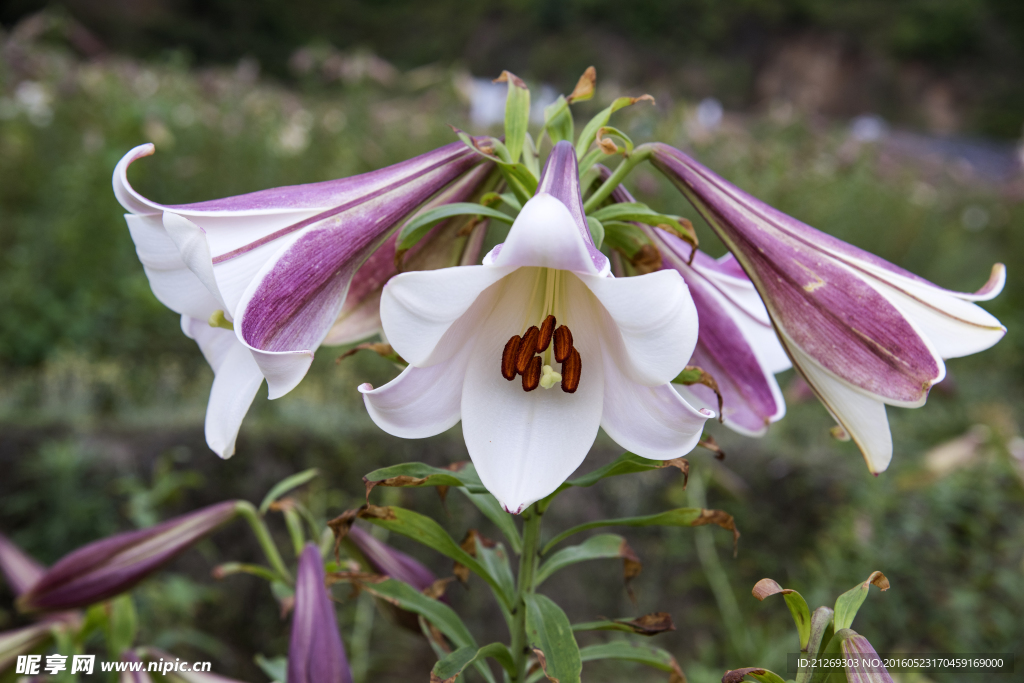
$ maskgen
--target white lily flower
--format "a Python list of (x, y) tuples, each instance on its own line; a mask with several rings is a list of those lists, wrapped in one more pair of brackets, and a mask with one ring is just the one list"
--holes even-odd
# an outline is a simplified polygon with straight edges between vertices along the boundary
[(693, 450), (712, 411), (691, 407), (670, 385), (695, 350), (698, 328), (696, 308), (678, 271), (665, 270), (637, 277), (615, 279), (611, 274), (608, 259), (594, 246), (583, 213), (575, 154), (570, 143), (561, 142), (554, 148), (542, 174), (536, 196), (524, 205), (504, 244), (496, 246), (480, 265), (399, 274), (384, 287), (380, 310), (384, 331), (393, 348), (410, 364), (396, 379), (376, 390), (367, 383), (360, 387), (371, 418), (386, 432), (404, 438), (422, 438), (441, 433), (461, 421), (468, 450), (482, 481), (507, 511), (516, 513), (555, 490), (582, 462), (601, 428), (622, 447), (650, 459), (672, 459)]

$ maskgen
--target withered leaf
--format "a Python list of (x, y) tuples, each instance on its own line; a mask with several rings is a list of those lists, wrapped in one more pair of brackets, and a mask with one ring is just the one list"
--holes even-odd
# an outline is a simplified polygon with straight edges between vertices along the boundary
[(721, 449), (715, 440), (714, 437), (709, 435), (706, 439), (701, 439), (697, 445), (714, 453), (717, 460), (724, 460), (726, 456), (725, 452)]
[(437, 600), (444, 596), (447, 590), (448, 585), (454, 580), (454, 577), (445, 577), (434, 581), (433, 583), (422, 591), (423, 594), (430, 598)]
[(702, 509), (700, 517), (691, 523), (692, 527), (714, 524), (733, 532), (734, 542), (734, 558), (738, 551), (738, 540), (741, 534), (736, 527), (733, 516), (721, 510), (707, 509)]
[(787, 594), (795, 592), (791, 589), (784, 589), (775, 581), (769, 578), (765, 578), (758, 581), (752, 589), (752, 595), (760, 601), (772, 595), (779, 594)]
[(675, 630), (674, 624), (669, 613), (665, 612), (655, 612), (631, 620), (621, 619), (616, 619), (616, 623), (622, 624), (629, 627), (636, 634), (647, 636), (652, 636), (661, 633)]
[(537, 648), (532, 648), (537, 660), (537, 663), (543, 671), (546, 678), (553, 683), (559, 683), (559, 679), (553, 677), (548, 674), (547, 669), (546, 657), (542, 651)]
[[(407, 366), (408, 364), (393, 348), (390, 344), (379, 342), (373, 343), (363, 343), (358, 345), (338, 356), (335, 362), (339, 363), (344, 359), (354, 355), (360, 351), (366, 350), (371, 351), (392, 362), (402, 366)], [(396, 254), (396, 260), (399, 255)]]
[(716, 393), (718, 401), (719, 422), (722, 422), (722, 416), (723, 398), (717, 382), (713, 376), (705, 370), (697, 366), (687, 365), (684, 369), (672, 382), (678, 384), (689, 385), (700, 384), (709, 388)]
[(594, 66), (589, 66), (581, 76), (570, 95), (566, 98), (569, 103), (588, 100), (593, 96), (596, 88), (596, 70)]

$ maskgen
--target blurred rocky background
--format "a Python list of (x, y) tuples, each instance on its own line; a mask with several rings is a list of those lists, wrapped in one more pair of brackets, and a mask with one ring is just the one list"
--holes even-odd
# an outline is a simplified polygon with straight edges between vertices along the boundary
[[(712, 532), (718, 554), (698, 553), (694, 530), (626, 532), (644, 565), (631, 603), (617, 562), (585, 566), (545, 584), (576, 621), (670, 611), (679, 629), (655, 639), (675, 653), (692, 681), (717, 681), (726, 668), (759, 664), (781, 671), (796, 642), (785, 607), (749, 597), (752, 584), (766, 575), (824, 605), (878, 568), (892, 580), (893, 590), (870, 596), (856, 623), (880, 652), (1022, 652), (1024, 602), (1023, 288), (1018, 277), (1024, 251), (1024, 183), (1019, 146), (1024, 114), (1024, 5), (1013, 0), (750, 0), (728, 4), (703, 1), (443, 2), (84, 0), (56, 3), (8, 0), (0, 10), (0, 530), (46, 563), (105, 533), (140, 526), (228, 496), (258, 500), (275, 481), (313, 465), (324, 473), (302, 496), (313, 511), (326, 517), (362, 503), (364, 473), (406, 459), (442, 464), (467, 458), (458, 427), (437, 439), (404, 442), (384, 435), (366, 418), (355, 385), (388, 381), (395, 368), (367, 353), (335, 363), (342, 350), (322, 349), (304, 384), (280, 401), (258, 398), (242, 429), (236, 457), (221, 462), (203, 444), (202, 420), (212, 374), (174, 316), (153, 298), (109, 185), (113, 166), (130, 147), (151, 140), (158, 153), (133, 167), (132, 181), (147, 197), (181, 203), (368, 171), (452, 141), (449, 124), (476, 131), (494, 129), (504, 104), (489, 79), (508, 68), (526, 79), (541, 104), (568, 90), (588, 64), (598, 69), (598, 97), (577, 112), (584, 120), (615, 95), (650, 92), (658, 102), (623, 111), (616, 123), (636, 140), (659, 139), (689, 150), (721, 174), (788, 213), (952, 289), (976, 290), (996, 260), (1009, 265), (1008, 289), (987, 307), (1010, 329), (991, 352), (949, 362), (949, 375), (920, 410), (889, 409), (897, 454), (888, 473), (871, 478), (854, 446), (830, 439), (831, 420), (791, 372), (782, 376), (790, 413), (761, 440), (740, 439), (714, 423), (708, 427), (728, 455), (722, 462), (700, 450), (690, 458), (712, 506), (733, 513), (743, 535), (734, 560), (729, 534)], [(182, 558), (155, 583), (138, 589), (144, 640), (193, 659), (213, 659), (215, 672), (257, 682), (267, 680), (252, 658), (284, 654), (287, 629), (264, 585), (250, 576), (214, 581), (208, 573), (219, 560), (258, 558), (255, 546), (234, 527)], [(353, 598), (342, 600), (343, 633), (366, 681), (425, 680), (434, 655), (419, 635), (401, 632)], [(664, 470), (566, 494), (549, 515), (551, 526), (694, 503), (695, 490)], [(439, 516), (458, 539), (471, 527), (498, 534), (456, 495), (443, 507), (432, 491), (375, 491), (374, 495)], [(713, 236), (656, 172), (640, 170), (630, 181), (642, 200), (694, 218), (706, 249), (723, 253)], [(450, 593), (473, 627), (503, 640), (482, 583)], [(624, 665), (585, 669), (586, 680), (662, 679)], [(446, 575), (451, 565), (402, 539), (390, 539)], [(0, 586), (0, 630), (22, 623)], [(619, 454), (602, 436), (585, 470)]]

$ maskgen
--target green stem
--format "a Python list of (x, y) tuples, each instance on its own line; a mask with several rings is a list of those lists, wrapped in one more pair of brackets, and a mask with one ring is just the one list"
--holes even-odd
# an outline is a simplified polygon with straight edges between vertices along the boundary
[(237, 501), (235, 510), (246, 519), (254, 533), (269, 563), (283, 582), (290, 584), (292, 580), (291, 574), (284, 562), (268, 530), (262, 517), (251, 503), (244, 501)]
[[(702, 568), (709, 583), (726, 626), (733, 648), (742, 661), (746, 661), (753, 654), (753, 645), (735, 596), (719, 560), (711, 527), (702, 526), (694, 529), (696, 545)], [(702, 508), (706, 507), (706, 500), (704, 484), (701, 472), (691, 472), (688, 484), (690, 505)]]
[(526, 631), (526, 609), (524, 596), (534, 592), (540, 533), (540, 522), (543, 514), (535, 504), (523, 515), (523, 545), (517, 582), (517, 591), (513, 613), (513, 622), (511, 647), (516, 674), (513, 683), (524, 683), (526, 675), (526, 663), (529, 652)]
[(638, 147), (618, 165), (612, 175), (585, 201), (584, 210), (588, 214), (601, 204), (639, 163), (647, 160), (653, 153), (654, 147), (648, 144)]

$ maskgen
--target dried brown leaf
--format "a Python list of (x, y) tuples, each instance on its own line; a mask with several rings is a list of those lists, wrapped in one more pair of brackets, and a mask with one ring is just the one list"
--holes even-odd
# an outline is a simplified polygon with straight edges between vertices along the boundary
[(510, 81), (517, 87), (523, 89), (527, 89), (525, 82), (520, 78), (514, 74), (506, 70), (505, 69), (498, 78), (494, 79), (491, 83), (502, 83)]
[(559, 683), (559, 679), (553, 677), (548, 674), (546, 666), (546, 658), (543, 652), (537, 648), (533, 648), (533, 651), (537, 659), (537, 662), (543, 671), (546, 678), (554, 683)]
[(734, 542), (734, 558), (738, 551), (738, 540), (741, 534), (736, 527), (733, 516), (721, 510), (707, 509), (702, 509), (700, 517), (691, 524), (692, 527), (714, 524), (733, 532)]
[(709, 435), (706, 439), (702, 439), (698, 442), (698, 446), (713, 452), (717, 460), (724, 460), (726, 456), (725, 452), (721, 449), (715, 440), (714, 437)]
[(570, 104), (579, 101), (589, 100), (594, 94), (596, 87), (596, 70), (594, 66), (589, 66), (581, 76), (573, 90), (567, 98), (567, 100)]
[(885, 591), (890, 588), (890, 584), (888, 580), (881, 571), (873, 571), (865, 583), (872, 584), (880, 588), (880, 590)]
[(764, 668), (751, 667), (739, 669), (727, 671), (722, 679), (722, 683), (740, 683), (747, 674), (763, 675), (767, 672)]
[(673, 621), (669, 613), (663, 612), (654, 612), (631, 620), (619, 619), (615, 622), (627, 626), (637, 634), (647, 636), (652, 636), (661, 633), (676, 630)]

